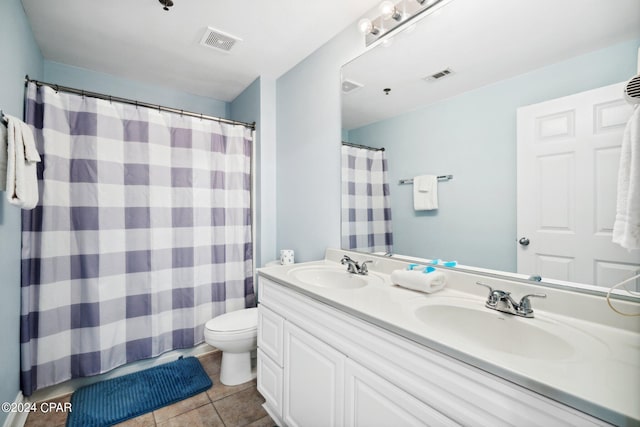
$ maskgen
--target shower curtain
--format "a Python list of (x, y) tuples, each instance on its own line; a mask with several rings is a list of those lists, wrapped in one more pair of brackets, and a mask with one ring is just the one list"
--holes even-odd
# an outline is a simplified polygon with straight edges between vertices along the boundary
[(38, 164), (39, 204), (33, 211), (23, 211), (22, 228), (21, 385), (24, 394), (73, 378), (103, 373), (125, 363), (152, 357), (173, 349), (192, 347), (202, 341), (205, 322), (222, 313), (254, 305), (251, 217), (251, 164), (253, 132), (246, 128), (77, 95), (56, 92), (51, 88), (30, 83), (27, 89), (26, 120), (34, 132), (42, 162)]
[(364, 148), (342, 145), (342, 237), (341, 248), (369, 252), (392, 252), (393, 239), (392, 228), (390, 194), (387, 173), (387, 161), (383, 150), (378, 151)]

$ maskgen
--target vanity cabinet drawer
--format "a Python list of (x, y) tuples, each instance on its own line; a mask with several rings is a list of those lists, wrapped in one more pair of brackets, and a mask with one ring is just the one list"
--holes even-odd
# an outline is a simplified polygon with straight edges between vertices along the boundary
[(258, 332), (257, 341), (258, 347), (263, 353), (269, 357), (279, 366), (283, 367), (283, 340), (284, 318), (269, 309), (262, 304), (258, 305)]
[(257, 389), (265, 399), (267, 407), (272, 411), (271, 416), (280, 419), (282, 416), (283, 378), (283, 369), (279, 366), (260, 349), (258, 349), (257, 360)]

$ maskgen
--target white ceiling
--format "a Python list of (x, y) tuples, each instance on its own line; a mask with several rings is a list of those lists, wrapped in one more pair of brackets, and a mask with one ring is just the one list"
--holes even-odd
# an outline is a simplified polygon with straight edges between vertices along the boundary
[[(640, 0), (481, 0), (453, 0), (434, 13), (423, 18), (412, 31), (406, 31), (395, 36), (387, 46), (379, 45), (343, 67), (343, 77), (365, 86), (343, 96), (343, 129), (352, 129), (412, 110), (425, 105), (541, 67), (627, 40), (640, 39)], [(435, 82), (426, 82), (422, 78), (449, 67), (453, 70), (453, 74)], [(384, 95), (383, 88), (392, 88), (390, 95)]]
[[(174, 0), (175, 6), (165, 12), (158, 0), (21, 0), (35, 36), (45, 59), (110, 74), (128, 79), (161, 85), (225, 101), (231, 101), (260, 75), (277, 78), (376, 5), (380, 0)], [(200, 45), (200, 40), (208, 26), (243, 39), (228, 54)]]

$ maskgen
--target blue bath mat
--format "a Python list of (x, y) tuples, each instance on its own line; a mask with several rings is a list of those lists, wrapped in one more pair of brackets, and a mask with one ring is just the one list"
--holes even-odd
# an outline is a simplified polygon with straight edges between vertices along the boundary
[(95, 427), (110, 426), (124, 421), (203, 392), (212, 386), (212, 382), (196, 357), (181, 358), (175, 361), (141, 371), (82, 387), (75, 391), (71, 398), (71, 411), (68, 415), (66, 427)]

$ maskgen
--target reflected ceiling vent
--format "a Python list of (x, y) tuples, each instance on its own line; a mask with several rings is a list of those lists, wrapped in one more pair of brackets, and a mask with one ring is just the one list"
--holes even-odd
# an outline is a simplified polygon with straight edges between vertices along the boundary
[(363, 87), (363, 85), (351, 80), (343, 80), (342, 85), (342, 92), (345, 93), (350, 93), (358, 89)]
[(231, 35), (210, 27), (208, 27), (200, 42), (201, 45), (205, 46), (221, 51), (225, 52), (229, 52), (234, 46), (238, 42), (243, 40)]
[(453, 71), (449, 68), (443, 70), (430, 75), (424, 78), (424, 80), (430, 81), (434, 81), (439, 80), (452, 74), (453, 74)]

